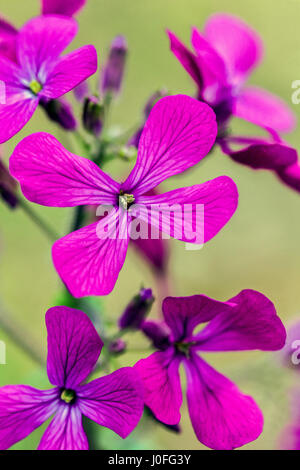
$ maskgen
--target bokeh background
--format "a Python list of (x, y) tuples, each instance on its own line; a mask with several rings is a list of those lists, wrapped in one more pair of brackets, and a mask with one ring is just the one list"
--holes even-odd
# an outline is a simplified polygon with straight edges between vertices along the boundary
[[(101, 66), (106, 56), (110, 42), (116, 34), (124, 34), (128, 40), (129, 54), (122, 94), (112, 108), (111, 122), (131, 129), (141, 118), (142, 108), (150, 93), (164, 86), (172, 93), (194, 94), (194, 84), (170, 52), (165, 30), (169, 28), (185, 41), (189, 41), (190, 27), (195, 25), (201, 28), (209, 15), (221, 11), (238, 15), (255, 28), (262, 36), (265, 46), (265, 60), (251, 77), (250, 81), (279, 95), (287, 101), (299, 119), (300, 107), (291, 103), (291, 82), (300, 78), (300, 40), (299, 31), (300, 1), (296, 0), (200, 0), (88, 0), (87, 6), (79, 16), (80, 31), (71, 48), (91, 43), (97, 47)], [(286, 325), (300, 318), (300, 195), (280, 183), (273, 174), (263, 171), (254, 171), (234, 163), (217, 150), (194, 169), (164, 184), (165, 189), (200, 183), (223, 174), (231, 176), (238, 185), (240, 196), (239, 208), (231, 221), (220, 234), (200, 251), (185, 251), (183, 242), (171, 241), (170, 279), (172, 295), (189, 295), (201, 293), (224, 301), (245, 288), (257, 289), (265, 294), (275, 303), (278, 313)], [(36, 347), (46, 351), (44, 312), (55, 303), (61, 285), (51, 263), (49, 242), (21, 210), (11, 211), (0, 202), (0, 309), (19, 321), (24, 334), (29, 330)], [(244, 447), (251, 449), (271, 449), (277, 447), (280, 434), (292, 414), (289, 402), (290, 388), (300, 386), (300, 374), (283, 367), (278, 354), (261, 352), (241, 353), (209, 354), (209, 361), (238, 384), (243, 391), (253, 395), (263, 410), (265, 418), (265, 429), (259, 440)], [(109, 431), (102, 431), (98, 437), (103, 448), (203, 449), (192, 432), (185, 401), (183, 407), (182, 433), (178, 435), (144, 421), (128, 440), (124, 442)], [(131, 250), (112, 295), (100, 300), (111, 322), (116, 320), (127, 303), (142, 284), (157, 291), (157, 284), (148, 266)], [(25, 383), (38, 387), (48, 387), (46, 373), (19, 348), (0, 328), (0, 339), (6, 342), (7, 365), (0, 365), (0, 384)], [(69, 149), (73, 143), (70, 136), (65, 136), (57, 126), (48, 122), (42, 111), (38, 110), (24, 130), (1, 148), (7, 161), (16, 144), (27, 134), (41, 130), (51, 132)], [(0, 0), (0, 12), (18, 26), (39, 12), (39, 0)], [(67, 231), (72, 212), (68, 209), (52, 209), (35, 206), (36, 210), (63, 235)], [(43, 427), (14, 447), (20, 449), (33, 449), (37, 447)], [(119, 177), (129, 170), (128, 165), (117, 163), (108, 168), (114, 176)], [(133, 365), (140, 355), (133, 352), (124, 356), (120, 364)], [(236, 131), (253, 132), (253, 126), (233, 121), (232, 126)], [(300, 144), (299, 132), (297, 130), (287, 138), (289, 143), (297, 148)], [(142, 339), (136, 334), (130, 339), (134, 347), (142, 343)], [(160, 305), (158, 299), (153, 310), (153, 316), (159, 315)], [(96, 78), (90, 81), (96, 87)]]

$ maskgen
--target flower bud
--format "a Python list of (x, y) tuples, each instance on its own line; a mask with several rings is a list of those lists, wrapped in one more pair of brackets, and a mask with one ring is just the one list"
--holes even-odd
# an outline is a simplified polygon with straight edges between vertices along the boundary
[(128, 143), (128, 144), (133, 146), (138, 147), (139, 142), (144, 126), (145, 123), (148, 118), (153, 107), (159, 99), (167, 95), (167, 91), (163, 89), (159, 90), (152, 94), (146, 103), (143, 112), (144, 116), (143, 123), (142, 125), (130, 139)]
[(16, 195), (17, 189), (17, 183), (14, 179), (10, 174), (9, 171), (0, 159), (0, 196), (6, 203), (10, 208), (14, 208), (18, 205), (18, 200)]
[(119, 320), (119, 326), (121, 329), (128, 328), (138, 329), (142, 323), (144, 319), (149, 312), (152, 306), (154, 299), (151, 289), (146, 289), (142, 288), (139, 293), (139, 294), (134, 297), (126, 308)]
[(92, 95), (93, 96), (86, 97), (84, 101), (83, 114), (83, 124), (85, 129), (92, 134), (98, 136), (102, 130), (102, 126), (104, 113), (104, 108), (97, 97)]
[(86, 80), (82, 82), (73, 89), (74, 95), (77, 100), (77, 101), (82, 102), (84, 99), (89, 93), (89, 88), (87, 80)]
[(108, 59), (104, 69), (102, 80), (102, 92), (106, 94), (110, 92), (117, 93), (120, 91), (122, 81), (123, 77), (126, 58), (127, 52), (127, 46), (126, 39), (122, 36), (118, 36), (112, 41)]
[(44, 99), (40, 101), (40, 104), (45, 111), (48, 117), (53, 121), (59, 124), (63, 128), (70, 131), (75, 130), (77, 126), (77, 123), (73, 113), (71, 105), (66, 101), (60, 98), (61, 99), (47, 100)]
[(141, 329), (147, 338), (151, 340), (154, 347), (158, 349), (163, 350), (167, 349), (170, 345), (169, 337), (169, 333), (162, 323), (160, 324), (156, 322), (150, 321), (146, 321), (142, 323)]
[(126, 343), (121, 339), (120, 338), (112, 341), (111, 341), (108, 347), (110, 353), (115, 354), (115, 355), (120, 354), (125, 351), (126, 347)]

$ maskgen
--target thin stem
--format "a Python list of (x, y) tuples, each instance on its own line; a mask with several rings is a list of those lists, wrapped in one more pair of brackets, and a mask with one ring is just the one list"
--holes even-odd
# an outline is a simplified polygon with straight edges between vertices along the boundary
[(58, 239), (59, 237), (57, 233), (35, 212), (30, 205), (25, 202), (22, 198), (18, 197), (18, 204), (26, 214), (41, 230), (47, 237), (52, 242)]
[(6, 312), (0, 305), (0, 327), (13, 341), (16, 344), (29, 356), (30, 356), (32, 360), (43, 366), (45, 365), (44, 356), (41, 347), (37, 346), (36, 341), (31, 336), (30, 332), (24, 330), (24, 328), (19, 325), (17, 320), (13, 318), (10, 312)]

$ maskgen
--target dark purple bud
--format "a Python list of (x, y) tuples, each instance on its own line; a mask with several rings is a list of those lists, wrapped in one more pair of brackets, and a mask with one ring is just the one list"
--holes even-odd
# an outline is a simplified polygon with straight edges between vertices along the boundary
[(157, 91), (151, 95), (146, 104), (144, 108), (144, 117), (143, 124), (136, 132), (131, 138), (128, 143), (130, 145), (134, 145), (137, 149), (139, 142), (142, 133), (145, 122), (149, 116), (150, 113), (153, 107), (159, 99), (165, 96), (167, 96), (167, 91), (164, 89)]
[(102, 80), (102, 92), (106, 94), (109, 92), (118, 93), (121, 87), (124, 71), (127, 52), (127, 44), (126, 39), (122, 36), (118, 36), (114, 38), (111, 44), (109, 55), (107, 62), (104, 68)]
[(109, 351), (113, 354), (119, 354), (125, 351), (126, 347), (126, 343), (121, 339), (120, 338), (112, 341), (111, 341), (108, 347)]
[(104, 108), (97, 97), (92, 95), (84, 99), (83, 114), (83, 125), (86, 130), (94, 135), (98, 136), (102, 129), (104, 113)]
[(60, 98), (61, 99), (49, 100), (41, 100), (40, 104), (45, 111), (48, 117), (53, 121), (57, 123), (66, 130), (71, 131), (75, 130), (77, 126), (77, 123), (73, 113), (71, 105), (66, 101)]
[(9, 171), (0, 159), (0, 196), (6, 203), (10, 208), (14, 208), (18, 205), (18, 200), (16, 195), (18, 186), (14, 178), (10, 175)]
[(149, 312), (151, 308), (154, 301), (154, 298), (152, 294), (152, 289), (143, 289), (140, 290), (139, 294), (134, 297), (126, 308), (119, 320), (119, 326), (121, 329), (128, 328), (138, 329), (142, 323), (144, 319)]
[(151, 340), (154, 346), (158, 349), (163, 350), (167, 349), (170, 345), (169, 337), (169, 333), (165, 327), (161, 324), (151, 321), (146, 321), (142, 324), (141, 328), (146, 337)]

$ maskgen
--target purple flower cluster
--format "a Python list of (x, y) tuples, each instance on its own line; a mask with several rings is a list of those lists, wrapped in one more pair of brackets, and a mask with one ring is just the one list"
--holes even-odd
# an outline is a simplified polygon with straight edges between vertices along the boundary
[[(238, 206), (238, 190), (232, 179), (225, 175), (204, 183), (163, 192), (157, 189), (160, 184), (175, 175), (183, 174), (204, 159), (216, 145), (234, 160), (255, 169), (272, 169), (284, 182), (296, 190), (300, 190), (300, 171), (296, 151), (283, 142), (279, 134), (291, 130), (295, 124), (293, 115), (282, 101), (268, 92), (244, 84), (262, 56), (262, 44), (258, 35), (239, 19), (223, 14), (216, 15), (208, 20), (203, 33), (194, 28), (192, 34), (193, 53), (168, 31), (172, 51), (197, 85), (196, 97), (177, 94), (169, 97), (165, 91), (155, 93), (147, 103), (142, 124), (125, 144), (138, 148), (136, 162), (128, 176), (117, 182), (101, 168), (107, 159), (123, 154), (113, 139), (102, 138), (107, 109), (114, 96), (120, 92), (125, 68), (127, 42), (121, 35), (114, 39), (100, 80), (99, 95), (91, 94), (85, 80), (97, 71), (97, 54), (94, 46), (85, 46), (65, 55), (61, 55), (77, 34), (77, 22), (71, 17), (87, 3), (82, 0), (43, 0), (41, 15), (28, 21), (19, 31), (5, 20), (0, 21), (0, 78), (5, 86), (5, 102), (0, 104), (0, 143), (5, 142), (17, 134), (30, 119), (39, 105), (47, 112), (48, 117), (73, 133), (77, 125), (72, 109), (62, 96), (73, 90), (82, 106), (83, 127), (89, 134), (89, 140), (83, 139), (83, 157), (68, 150), (53, 136), (44, 132), (29, 135), (17, 144), (10, 159), (9, 171), (0, 160), (0, 195), (12, 208), (17, 205), (17, 181), (26, 200), (43, 206), (75, 208), (76, 214), (84, 214), (71, 232), (52, 245), (53, 264), (75, 306), (86, 296), (104, 296), (112, 293), (126, 258), (129, 241), (133, 240), (153, 267), (158, 279), (165, 270), (167, 255), (163, 238), (174, 238), (186, 243), (203, 244), (214, 238), (232, 218)], [(209, 352), (254, 350), (271, 351), (283, 348), (286, 337), (285, 329), (271, 301), (261, 293), (246, 289), (224, 303), (201, 294), (188, 297), (166, 297), (162, 304), (163, 317), (160, 322), (146, 319), (154, 300), (151, 289), (142, 289), (129, 304), (120, 319), (117, 337), (108, 338), (104, 332), (102, 342), (91, 319), (79, 309), (62, 306), (50, 308), (45, 315), (48, 337), (47, 374), (53, 389), (39, 390), (26, 385), (8, 385), (0, 388), (0, 449), (8, 449), (52, 417), (38, 448), (88, 450), (88, 441), (82, 423), (83, 415), (125, 438), (138, 425), (145, 405), (159, 422), (178, 428), (183, 393), (178, 368), (183, 364), (187, 379), (187, 402), (192, 426), (199, 441), (212, 449), (234, 449), (257, 439), (263, 429), (263, 414), (253, 398), (243, 394), (233, 382), (215, 370), (199, 354)], [(118, 336), (131, 329), (140, 330), (155, 350), (150, 356), (139, 360), (134, 367), (126, 367), (86, 383), (87, 378), (101, 367), (96, 365), (103, 346), (108, 357), (126, 352), (126, 343)], [(229, 123), (233, 115), (265, 129), (267, 138), (231, 135)], [(98, 220), (87, 224), (88, 207), (97, 209)], [(167, 208), (172, 206), (171, 217), (166, 220)]]

